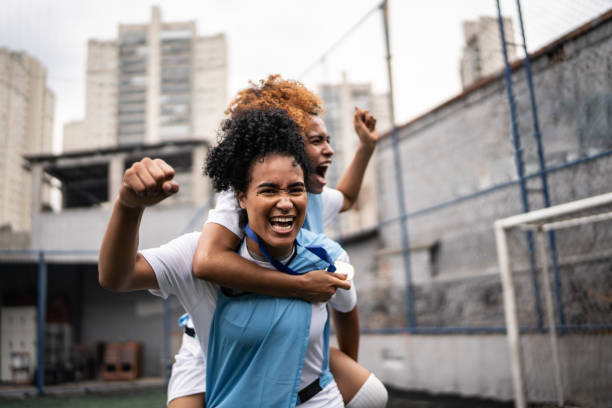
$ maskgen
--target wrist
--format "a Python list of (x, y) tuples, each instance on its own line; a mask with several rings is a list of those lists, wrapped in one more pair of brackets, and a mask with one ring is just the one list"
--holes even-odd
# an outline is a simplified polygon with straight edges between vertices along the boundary
[(128, 216), (139, 217), (143, 214), (144, 210), (144, 207), (138, 206), (133, 207), (126, 204), (122, 202), (120, 198), (117, 198), (115, 202), (115, 208), (123, 213), (123, 214)]
[(291, 295), (291, 297), (298, 298), (303, 298), (304, 296), (304, 288), (306, 287), (308, 279), (308, 273), (305, 274), (297, 275), (293, 278), (297, 281), (297, 285), (296, 285), (290, 289)]
[(358, 149), (370, 154), (374, 151), (377, 143), (376, 141), (368, 141), (360, 140), (359, 144)]

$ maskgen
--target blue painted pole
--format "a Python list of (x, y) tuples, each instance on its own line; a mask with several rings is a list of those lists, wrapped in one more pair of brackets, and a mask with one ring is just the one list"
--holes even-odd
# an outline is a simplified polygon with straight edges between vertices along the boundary
[(398, 200), (400, 216), (402, 255), (406, 281), (408, 327), (412, 329), (416, 328), (417, 324), (414, 303), (414, 290), (411, 276), (410, 253), (407, 220), (405, 205), (405, 195), (404, 193), (402, 171), (397, 128), (395, 123), (394, 108), (394, 99), (390, 44), (388, 17), (388, 1), (384, 0), (381, 4), (385, 36), (386, 55), (388, 80), (389, 84), (389, 95), (390, 115), (392, 127), (391, 135), (393, 147), (394, 160), (396, 183), (398, 194)]
[[(539, 123), (539, 119), (533, 83), (530, 57), (528, 52), (522, 12), (520, 0), (516, 0), (522, 38), (522, 43), (525, 56), (525, 69), (531, 104), (534, 132), (534, 136), (536, 140), (541, 182), (544, 204), (545, 207), (550, 207), (550, 201), (547, 177), (547, 171)], [(565, 320), (562, 300), (561, 297), (561, 281), (558, 266), (558, 258), (555, 235), (554, 231), (548, 231), (549, 249), (551, 256), (554, 279), (554, 288), (555, 298), (558, 314), (559, 324), (561, 327), (565, 325)]]
[[(498, 21), (504, 59), (505, 67), (504, 71), (507, 95), (511, 117), (511, 122), (516, 165), (518, 174), (522, 205), (525, 213), (530, 212), (524, 171), (524, 164), (522, 154), (523, 150), (518, 129), (518, 121), (514, 96), (512, 86), (511, 72), (507, 49), (507, 45), (500, 4), (500, 0), (496, 0), (498, 15)], [(527, 230), (526, 235), (528, 255), (530, 265), (532, 285), (534, 292), (534, 307), (538, 322), (538, 327), (543, 328), (543, 319), (539, 291), (539, 286), (537, 278), (536, 268), (533, 233)]]
[(38, 287), (37, 300), (37, 370), (36, 383), (37, 393), (39, 396), (44, 394), (44, 360), (45, 338), (46, 301), (47, 283), (47, 269), (43, 251), (40, 251), (37, 274)]

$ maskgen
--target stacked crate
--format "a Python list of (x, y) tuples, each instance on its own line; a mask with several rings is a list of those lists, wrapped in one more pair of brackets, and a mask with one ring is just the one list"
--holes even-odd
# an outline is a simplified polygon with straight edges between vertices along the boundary
[(141, 377), (142, 355), (142, 344), (139, 342), (124, 342), (122, 343), (108, 343), (105, 348), (104, 357), (101, 373), (102, 379), (111, 381), (116, 380), (133, 380)]

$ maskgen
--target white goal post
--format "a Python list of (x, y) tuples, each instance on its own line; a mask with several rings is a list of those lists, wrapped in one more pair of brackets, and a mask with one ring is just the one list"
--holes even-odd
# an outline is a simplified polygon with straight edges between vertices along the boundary
[[(557, 403), (560, 407), (564, 405), (561, 373), (559, 361), (556, 325), (554, 315), (554, 308), (548, 271), (547, 238), (547, 232), (584, 224), (612, 219), (612, 213), (608, 213), (571, 218), (571, 215), (606, 205), (612, 204), (612, 193), (596, 196), (497, 220), (494, 225), (497, 253), (503, 291), (503, 299), (515, 400), (515, 407), (520, 408), (527, 407), (524, 370), (521, 348), (516, 298), (508, 247), (507, 232), (511, 229), (518, 228), (536, 233), (538, 253), (543, 271), (543, 292), (546, 309), (546, 316), (549, 329), (554, 380), (557, 396)], [(564, 217), (561, 221), (553, 220), (560, 217)]]

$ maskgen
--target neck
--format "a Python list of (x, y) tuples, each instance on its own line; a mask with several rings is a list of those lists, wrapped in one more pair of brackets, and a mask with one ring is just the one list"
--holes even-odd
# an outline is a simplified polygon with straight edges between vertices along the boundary
[[(293, 244), (287, 247), (273, 247), (269, 246), (264, 242), (263, 242), (271, 257), (276, 259), (280, 259), (285, 257), (289, 255), (293, 249)], [(249, 237), (247, 235), (246, 240), (247, 249), (251, 252), (263, 258), (265, 257), (261, 252), (258, 244)]]

